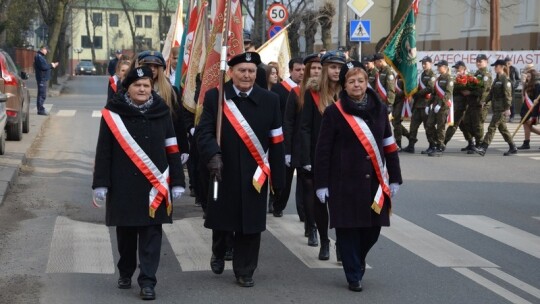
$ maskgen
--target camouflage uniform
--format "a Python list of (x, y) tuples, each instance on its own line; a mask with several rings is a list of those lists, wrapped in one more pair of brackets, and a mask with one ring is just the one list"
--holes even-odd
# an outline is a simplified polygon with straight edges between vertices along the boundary
[[(433, 96), (432, 101), (426, 109), (429, 113), (428, 116), (426, 134), (430, 143), (434, 143), (435, 147), (431, 151), (427, 151), (429, 156), (440, 156), (444, 150), (444, 142), (445, 130), (449, 108), (447, 101), (452, 99), (453, 87), (453, 81), (450, 73), (446, 73), (440, 75), (437, 79), (432, 95)], [(444, 96), (441, 97), (437, 94), (436, 89), (437, 84), (444, 92)]]
[(376, 86), (376, 79), (378, 72), (378, 70), (375, 66), (374, 68), (368, 71), (368, 82), (371, 88), (375, 90)]
[(454, 112), (454, 124), (447, 127), (444, 142), (445, 146), (449, 142), (459, 127), (463, 133), (466, 140), (468, 141), (472, 139), (470, 132), (466, 127), (465, 123), (463, 123), (464, 118), (468, 107), (468, 101), (469, 97), (462, 94), (465, 89), (454, 86), (453, 96)]
[[(390, 111), (392, 106), (395, 100), (395, 76), (393, 71), (390, 66), (386, 65), (379, 71), (378, 77), (380, 82), (386, 91), (387, 99), (383, 98), (380, 93), (381, 100), (388, 106)], [(379, 92), (375, 86), (375, 90), (379, 93)]]
[(403, 82), (401, 78), (397, 78), (397, 82), (395, 87), (396, 91), (394, 103), (392, 113), (392, 124), (394, 132), (394, 137), (399, 148), (401, 150), (401, 143), (402, 135), (409, 139), (409, 132), (402, 124), (403, 119), (402, 118), (402, 112), (404, 105), (405, 99), (405, 95), (403, 89)]
[[(489, 106), (485, 106), (485, 101), (490, 91), (492, 80), (491, 74), (487, 68), (482, 68), (475, 72), (475, 77), (482, 79), (483, 87), (480, 87), (471, 91), (472, 96), (469, 100), (469, 105), (465, 117), (465, 122), (466, 128), (474, 138), (476, 142), (476, 148), (480, 147), (484, 135), (484, 131), (483, 127)], [(471, 149), (471, 153), (475, 153)], [(474, 146), (469, 147), (473, 148)]]

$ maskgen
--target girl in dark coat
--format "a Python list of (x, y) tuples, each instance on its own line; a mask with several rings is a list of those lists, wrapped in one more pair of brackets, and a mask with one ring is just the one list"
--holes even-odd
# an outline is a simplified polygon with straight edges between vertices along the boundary
[(138, 283), (141, 288), (141, 297), (146, 300), (155, 299), (156, 272), (159, 264), (162, 234), (162, 223), (172, 223), (172, 200), (178, 199), (184, 191), (185, 183), (180, 157), (169, 109), (162, 99), (152, 91), (152, 71), (146, 67), (139, 67), (130, 71), (123, 83), (125, 89), (110, 99), (103, 111), (96, 151), (93, 185), (95, 202), (106, 202), (106, 226), (116, 226), (118, 247), (120, 258), (118, 265), (120, 276), (118, 283), (119, 288), (126, 289), (131, 287), (131, 278), (137, 266), (137, 247), (139, 251), (140, 273), (138, 277)]
[(367, 87), (368, 76), (361, 63), (354, 61), (343, 66), (340, 73), (340, 79), (343, 89), (340, 100), (328, 107), (323, 115), (316, 151), (314, 167), (316, 193), (321, 203), (328, 201), (330, 216), (330, 227), (336, 229), (337, 243), (350, 290), (362, 291), (361, 281), (365, 270), (365, 259), (369, 250), (377, 240), (382, 226), (389, 226), (389, 217), (391, 206), (391, 198), (397, 191), (402, 181), (396, 143), (392, 134), (386, 107), (379, 99), (374, 91)]
[(531, 132), (540, 135), (540, 130), (534, 127), (538, 122), (538, 117), (540, 113), (540, 103), (537, 103), (529, 113), (530, 108), (534, 104), (534, 100), (540, 96), (540, 74), (534, 69), (530, 69), (525, 72), (524, 82), (523, 99), (524, 101), (521, 108), (521, 117), (524, 121), (523, 125), (524, 131), (524, 143), (517, 149), (523, 150), (530, 149), (530, 140)]

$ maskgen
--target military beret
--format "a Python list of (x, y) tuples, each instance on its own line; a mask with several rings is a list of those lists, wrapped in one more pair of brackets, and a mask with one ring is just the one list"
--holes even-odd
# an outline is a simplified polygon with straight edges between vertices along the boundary
[(144, 51), (140, 53), (139, 52), (137, 59), (138, 63), (141, 64), (154, 64), (159, 65), (165, 67), (165, 61), (163, 56), (160, 52), (156, 51)]
[(304, 57), (303, 62), (305, 64), (313, 62), (320, 62), (321, 60), (320, 55), (317, 53), (313, 53), (315, 54), (306, 55), (308, 56)]
[(435, 64), (437, 65), (435, 66), (448, 66), (448, 62), (445, 60), (441, 60)]
[(228, 61), (228, 66), (232, 67), (235, 65), (242, 63), (252, 63), (258, 66), (261, 62), (261, 59), (259, 54), (255, 52), (246, 52), (235, 56)]
[(122, 83), (123, 88), (127, 90), (130, 85), (134, 82), (144, 78), (147, 78), (153, 81), (153, 75), (152, 71), (149, 67), (145, 66), (140, 66), (129, 71)]
[(510, 62), (513, 60), (508, 56), (507, 55), (504, 59), (505, 62)]
[(466, 67), (465, 63), (462, 61), (457, 61), (453, 67), (453, 68), (457, 68), (462, 66), (465, 67)]
[(432, 59), (430, 56), (426, 56), (424, 57), (419, 61), (423, 63), (424, 62), (428, 62), (432, 63)]
[(483, 60), (488, 60), (487, 56), (484, 54), (479, 54), (478, 56), (477, 54), (476, 61)]
[(345, 85), (346, 77), (347, 72), (352, 69), (355, 68), (360, 68), (364, 70), (365, 71), (366, 69), (363, 63), (362, 63), (358, 61), (349, 61), (341, 67), (340, 73), (339, 76), (339, 80), (342, 87), (346, 86)]
[(506, 65), (506, 64), (505, 60), (499, 59), (497, 60), (492, 64), (491, 65), (491, 66), (504, 65), (502, 66)]
[(367, 56), (368, 63), (369, 62), (374, 62), (375, 60), (374, 55), (371, 55)]
[(370, 60), (370, 56), (366, 56), (362, 57), (362, 63), (366, 63), (370, 61), (369, 58)]
[(327, 63), (332, 63), (345, 64), (346, 60), (345, 54), (343, 52), (339, 51), (330, 51), (321, 56), (321, 64), (323, 65)]
[(379, 60), (384, 59), (384, 55), (381, 53), (375, 53), (377, 54), (373, 55), (373, 60), (376, 61), (374, 60)]

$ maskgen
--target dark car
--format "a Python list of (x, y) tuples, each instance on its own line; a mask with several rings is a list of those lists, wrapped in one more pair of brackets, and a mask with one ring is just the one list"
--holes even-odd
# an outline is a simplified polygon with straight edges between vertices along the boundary
[(6, 139), (5, 132), (5, 127), (7, 120), (6, 109), (7, 95), (6, 95), (1, 92), (0, 93), (0, 155), (3, 155), (5, 152), (5, 137)]
[(29, 123), (30, 117), (29, 113), (30, 97), (29, 91), (24, 81), (29, 78), (26, 72), (20, 72), (9, 55), (4, 51), (0, 49), (0, 91), (7, 95), (6, 109), (7, 117), (7, 123), (5, 128), (7, 132), (7, 140), (22, 140), (22, 133), (28, 133), (30, 125)]
[(75, 70), (75, 74), (78, 75), (96, 75), (96, 68), (92, 62), (91, 61), (83, 60), (78, 63)]

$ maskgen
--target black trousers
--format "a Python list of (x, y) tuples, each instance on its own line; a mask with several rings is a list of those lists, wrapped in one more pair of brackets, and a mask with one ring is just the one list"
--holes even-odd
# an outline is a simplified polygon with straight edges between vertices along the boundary
[[(274, 200), (274, 204), (273, 206), (275, 210), (279, 211), (283, 211), (286, 207), (287, 203), (289, 199), (292, 188), (292, 181), (294, 176), (294, 172), (298, 168), (290, 167), (286, 167), (286, 181), (284, 189), (282, 191), (278, 201)], [(305, 215), (303, 203), (302, 190), (302, 184), (297, 176), (297, 181), (296, 185), (295, 196), (297, 213), (301, 221), (304, 221)]]
[(329, 241), (328, 235), (329, 217), (327, 203), (321, 203), (317, 197), (314, 187), (313, 173), (304, 169), (300, 169), (303, 175), (302, 178), (303, 182), (304, 200), (304, 204), (306, 212), (306, 217), (307, 227), (315, 227), (312, 225), (310, 225), (311, 217), (312, 217), (317, 228), (319, 233), (321, 243)]
[[(252, 277), (256, 267), (257, 269), (261, 237), (261, 233), (247, 234), (243, 234), (240, 232), (234, 232), (233, 239), (233, 249), (234, 253), (233, 258), (233, 270), (236, 277)], [(218, 258), (223, 259), (229, 243), (230, 241), (231, 232), (229, 231), (213, 230), (212, 239), (212, 253)]]
[(351, 283), (358, 282), (362, 280), (365, 270), (365, 263), (366, 257), (370, 249), (377, 241), (382, 227), (367, 227), (365, 228), (336, 228), (336, 244), (340, 251), (344, 271), (348, 282)]
[(118, 249), (120, 256), (117, 266), (121, 277), (126, 278), (131, 278), (136, 270), (137, 264), (137, 248), (138, 250), (139, 264), (140, 272), (137, 280), (140, 287), (153, 287), (157, 284), (156, 274), (160, 259), (162, 232), (162, 225), (153, 225), (151, 226), (129, 227), (122, 226), (116, 227)]

